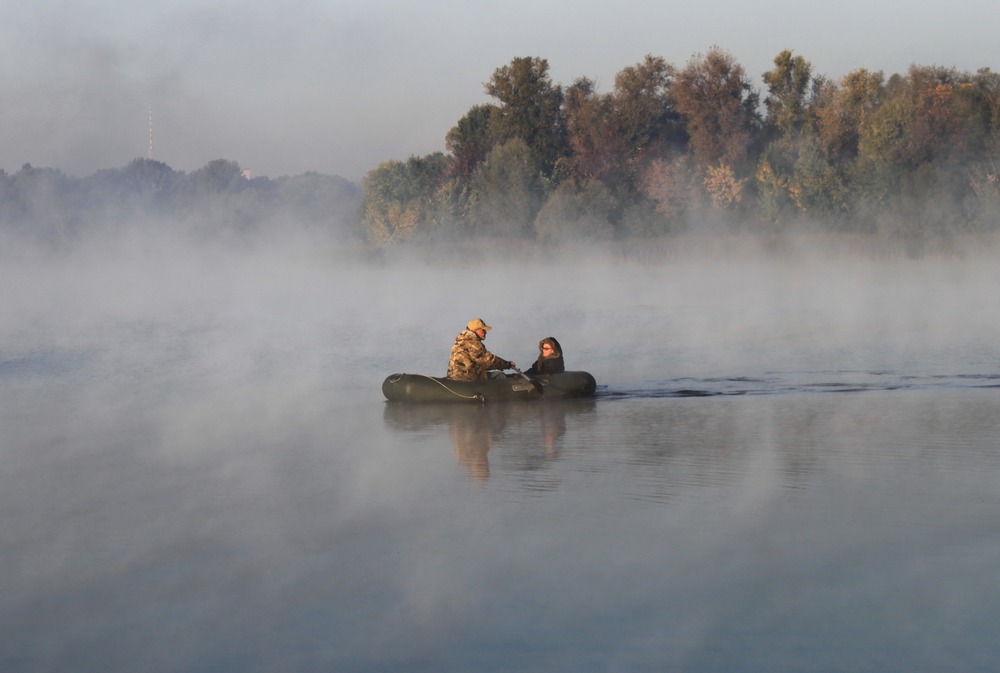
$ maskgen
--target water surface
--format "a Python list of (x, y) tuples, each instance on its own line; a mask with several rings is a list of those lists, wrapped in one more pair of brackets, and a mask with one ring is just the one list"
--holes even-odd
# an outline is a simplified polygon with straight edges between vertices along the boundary
[[(631, 266), (619, 260), (576, 270), (498, 263), (471, 272), (403, 266), (364, 267), (307, 256), (271, 255), (193, 262), (183, 271), (154, 255), (144, 263), (53, 262), (6, 267), (31, 290), (0, 302), (0, 536), (0, 664), (5, 671), (297, 671), (638, 670), (721, 671), (994, 670), (1000, 659), (995, 627), (999, 620), (1000, 402), (996, 312), (989, 312), (998, 274), (993, 264), (941, 262), (836, 263), (819, 267), (757, 262)], [(379, 393), (383, 377), (398, 370), (442, 374), (452, 338), (470, 317), (481, 316), (495, 327), (486, 345), (527, 367), (542, 335), (560, 338), (570, 367), (592, 371), (600, 385), (593, 400), (481, 406), (387, 405)]]

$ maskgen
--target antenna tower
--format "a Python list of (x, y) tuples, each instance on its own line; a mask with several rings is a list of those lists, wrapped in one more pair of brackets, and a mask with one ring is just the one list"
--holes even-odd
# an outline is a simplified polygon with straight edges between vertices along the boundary
[(151, 160), (153, 159), (153, 119), (152, 108), (150, 105), (149, 110), (148, 133), (148, 159)]

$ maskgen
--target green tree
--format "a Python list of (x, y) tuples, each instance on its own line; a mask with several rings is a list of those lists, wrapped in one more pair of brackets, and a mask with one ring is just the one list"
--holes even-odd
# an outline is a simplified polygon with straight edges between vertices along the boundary
[(426, 213), (430, 227), (429, 233), (433, 237), (447, 237), (452, 238), (470, 235), (470, 224), (469, 209), (472, 191), (469, 180), (458, 177), (452, 177), (440, 184), (431, 196)]
[(238, 191), (247, 185), (243, 173), (238, 163), (228, 160), (218, 159), (209, 162), (206, 166), (195, 171), (188, 176), (188, 182), (196, 195), (219, 194)]
[(767, 84), (765, 134), (770, 140), (758, 163), (756, 178), (758, 205), (766, 219), (773, 222), (795, 215), (802, 207), (799, 181), (795, 173), (802, 143), (813, 133), (811, 95), (822, 93), (822, 83), (813, 81), (811, 65), (802, 56), (794, 56), (790, 50), (784, 50), (774, 58), (774, 68), (763, 75), (763, 81)]
[(494, 105), (477, 105), (470, 109), (446, 135), (445, 144), (453, 159), (453, 168), (456, 175), (463, 179), (470, 178), (474, 170), (485, 158), (496, 143), (491, 128), (493, 118), (500, 110)]
[(612, 222), (617, 205), (614, 197), (606, 185), (598, 181), (589, 181), (580, 186), (567, 182), (559, 186), (547, 200), (536, 217), (536, 230), (538, 239), (544, 242), (574, 243), (610, 240), (614, 235), (614, 226)]
[(0, 210), (5, 224), (11, 229), (31, 238), (52, 246), (61, 247), (73, 241), (86, 221), (86, 194), (79, 181), (57, 169), (33, 167), (30, 163), (25, 163), (20, 170), (5, 181), (4, 198), (5, 202)]
[(532, 153), (535, 164), (545, 175), (549, 175), (556, 161), (566, 153), (566, 135), (562, 111), (563, 95), (561, 87), (552, 83), (547, 60), (539, 58), (521, 57), (512, 60), (511, 64), (497, 69), (485, 86), (485, 92), (499, 102), (498, 112), (492, 117), (498, 143), (517, 139), (523, 140)]
[(472, 194), (470, 198), (470, 215), (475, 232), (484, 235), (497, 236), (526, 237), (532, 235), (534, 219), (544, 199), (543, 181), (531, 152), (524, 140), (518, 138), (497, 146), (475, 172), (472, 181)]
[(903, 170), (903, 159), (914, 112), (912, 106), (903, 97), (895, 96), (886, 101), (870, 114), (859, 129), (858, 156), (854, 166), (854, 182), (865, 197), (879, 207), (887, 206), (891, 196), (899, 192)]
[(802, 139), (793, 172), (794, 180), (790, 194), (800, 213), (813, 217), (834, 218), (839, 222), (850, 214), (850, 204), (848, 200), (847, 186), (842, 174), (830, 160), (818, 138), (814, 136), (807, 136)]
[(962, 115), (966, 126), (966, 134), (972, 147), (977, 147), (985, 157), (994, 158), (1000, 153), (1000, 73), (994, 73), (988, 68), (981, 68), (970, 79), (967, 86), (962, 87), (961, 92), (963, 99), (960, 105), (963, 109)]
[(384, 162), (363, 177), (362, 186), (364, 191), (363, 208), (363, 226), (369, 240), (378, 243), (391, 243), (409, 239), (420, 233), (426, 233), (433, 218), (429, 216), (435, 193), (442, 183), (446, 181), (450, 165), (447, 157), (439, 152), (423, 157), (410, 157), (406, 162), (396, 161)]
[(184, 175), (161, 162), (143, 158), (136, 158), (123, 168), (101, 170), (83, 180), (93, 206), (107, 213), (106, 218), (119, 217), (135, 218), (152, 215), (169, 215), (172, 209), (178, 192), (184, 182)]
[(334, 233), (352, 233), (350, 227), (356, 224), (362, 194), (358, 186), (341, 177), (320, 174), (315, 172), (308, 172), (299, 176), (279, 178), (273, 182), (276, 202), (276, 211), (280, 212), (282, 222), (290, 220), (297, 225), (305, 225), (318, 227)]
[(1000, 73), (993, 72), (988, 68), (981, 68), (976, 74), (972, 81), (978, 95), (981, 99), (989, 120), (989, 133), (984, 145), (985, 152), (992, 158), (1000, 154)]
[(774, 60), (775, 68), (763, 74), (763, 79), (768, 88), (764, 103), (767, 111), (766, 124), (778, 134), (788, 138), (795, 138), (809, 121), (810, 94), (812, 81), (812, 65), (801, 56), (793, 56), (792, 51), (786, 50), (778, 54)]
[(216, 237), (222, 235), (243, 235), (257, 231), (259, 226), (273, 209), (274, 201), (270, 182), (264, 179), (249, 180), (236, 161), (218, 159), (210, 162), (203, 167), (187, 175), (178, 191), (178, 197), (175, 203), (174, 213), (188, 228), (188, 233), (197, 237)]
[(981, 153), (978, 159), (969, 163), (967, 168), (970, 193), (966, 197), (965, 207), (969, 213), (969, 227), (976, 231), (995, 231), (1000, 229), (1000, 73), (993, 72), (988, 68), (980, 68), (972, 78), (970, 95), (978, 102), (974, 124), (983, 130), (984, 136), (980, 144)]

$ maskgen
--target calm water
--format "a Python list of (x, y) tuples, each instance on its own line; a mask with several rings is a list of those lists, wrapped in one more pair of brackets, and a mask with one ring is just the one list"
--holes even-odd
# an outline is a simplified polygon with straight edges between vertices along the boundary
[[(618, 262), (571, 267), (491, 265), (473, 270), (346, 266), (307, 256), (257, 256), (220, 261), (186, 252), (182, 255), (6, 263), (5, 272), (22, 291), (0, 299), (0, 669), (10, 671), (993, 671), (1000, 663), (1000, 370), (995, 292), (1000, 273), (990, 261), (809, 264), (702, 261), (643, 268)], [(487, 343), (497, 353), (527, 367), (542, 335), (561, 339), (570, 367), (591, 370), (601, 386), (595, 400), (503, 406), (399, 406), (383, 402), (380, 381), (395, 370), (442, 374), (453, 335), (477, 314), (494, 326)]]

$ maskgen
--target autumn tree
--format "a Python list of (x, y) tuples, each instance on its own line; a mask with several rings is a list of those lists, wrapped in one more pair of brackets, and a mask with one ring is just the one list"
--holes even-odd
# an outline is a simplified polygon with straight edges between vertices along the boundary
[(839, 85), (828, 84), (820, 90), (814, 108), (819, 139), (830, 155), (836, 159), (845, 160), (853, 159), (858, 153), (860, 130), (881, 105), (884, 93), (884, 77), (882, 72), (872, 72), (865, 69), (858, 69), (847, 74), (840, 80)]
[(564, 110), (569, 149), (569, 155), (560, 161), (566, 166), (565, 176), (561, 171), (556, 171), (558, 179), (572, 178), (577, 181), (606, 180), (619, 167), (621, 160), (621, 141), (612, 124), (612, 101), (610, 96), (599, 94), (593, 81), (587, 78), (579, 78), (565, 90)]
[(932, 162), (939, 166), (947, 164), (960, 164), (980, 160), (991, 153), (997, 101), (996, 78), (982, 71), (973, 76), (950, 68), (912, 66), (908, 74), (907, 80), (914, 113), (910, 144), (906, 158), (913, 163)]
[(902, 99), (901, 105), (910, 110), (909, 126), (903, 130), (901, 143), (895, 149), (895, 159), (911, 167), (927, 162), (945, 159), (954, 153), (960, 153), (968, 149), (961, 128), (961, 120), (956, 118), (956, 101), (960, 99), (962, 89), (972, 86), (953, 69), (937, 67), (922, 67), (913, 65), (906, 76), (894, 78), (892, 94), (894, 99)]
[(680, 119), (670, 94), (676, 69), (660, 57), (647, 55), (642, 62), (625, 68), (616, 75), (614, 92), (611, 97), (611, 119), (614, 135), (621, 149), (621, 159), (632, 187), (635, 183), (644, 164), (654, 158), (664, 155), (672, 145), (684, 139)]
[[(790, 224), (808, 218), (855, 231), (891, 231), (913, 236), (960, 222), (985, 230), (1000, 206), (997, 178), (1000, 148), (1000, 77), (986, 69), (972, 75), (947, 68), (915, 66), (886, 80), (882, 73), (859, 69), (836, 81), (813, 74), (812, 64), (788, 49), (779, 53), (763, 79), (766, 89), (761, 116), (758, 93), (732, 55), (716, 47), (695, 56), (680, 71), (652, 54), (616, 74), (613, 91), (600, 93), (594, 81), (582, 76), (564, 89), (550, 80), (547, 60), (519, 57), (495, 71), (484, 87), (494, 102), (473, 107), (445, 136), (449, 155), (424, 166), (419, 162), (388, 162), (366, 177), (366, 224), (375, 239), (397, 240), (425, 230), (553, 239), (576, 235), (652, 234), (678, 230), (707, 207), (730, 211), (727, 217)], [(209, 172), (225, 178), (225, 165)]]
[[(698, 196), (697, 181), (687, 155), (682, 155), (673, 160), (655, 159), (644, 169), (640, 182), (641, 193), (648, 199), (664, 228), (668, 227), (677, 228), (684, 220), (689, 210), (698, 205)], [(639, 222), (644, 226), (638, 227), (634, 222), (631, 228), (639, 233), (651, 233), (660, 229), (646, 217), (646, 222)]]
[(749, 145), (759, 131), (761, 121), (757, 109), (759, 96), (748, 79), (744, 70), (731, 55), (714, 46), (706, 55), (696, 55), (677, 75), (671, 90), (677, 111), (682, 114), (689, 139), (689, 145), (697, 165), (703, 170), (721, 163), (741, 171), (747, 164)]
[[(965, 81), (952, 69), (912, 66), (907, 75), (894, 75), (883, 90), (881, 104), (869, 114), (859, 128), (858, 150), (860, 159), (879, 168), (890, 168), (894, 171), (911, 171), (925, 164), (943, 162), (955, 156), (960, 156), (971, 149), (963, 125), (970, 117), (968, 109), (958, 116), (956, 103), (965, 99), (964, 90), (972, 90), (972, 83)], [(982, 133), (976, 133), (977, 138), (981, 143)]]

